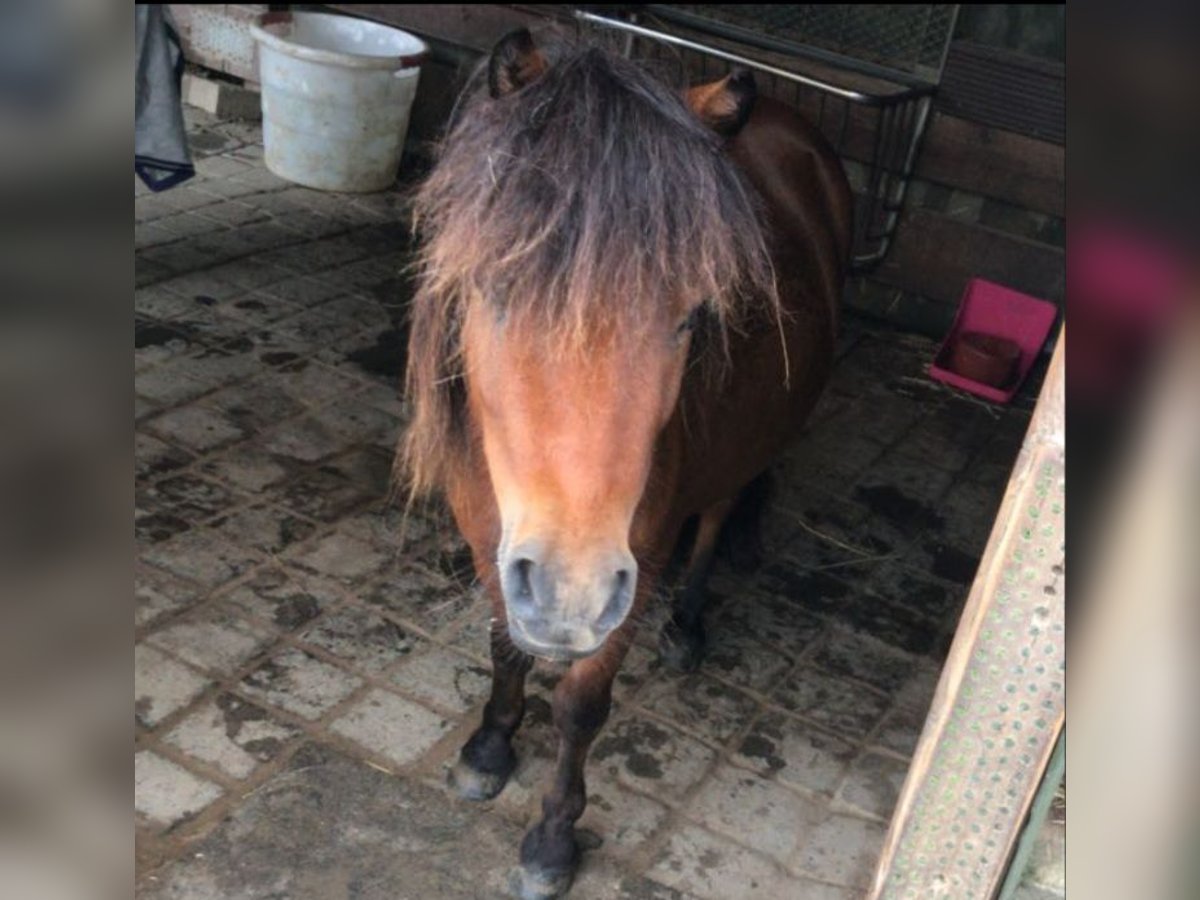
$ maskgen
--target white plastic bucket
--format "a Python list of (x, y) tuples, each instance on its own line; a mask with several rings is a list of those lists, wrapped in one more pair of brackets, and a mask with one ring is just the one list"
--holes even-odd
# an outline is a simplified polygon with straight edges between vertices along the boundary
[(250, 29), (259, 46), (259, 65), (262, 96), (265, 162), (269, 170), (286, 179), (313, 188), (336, 191), (365, 192), (386, 189), (396, 178), (419, 76), (419, 65), (428, 50), (424, 42), (409, 33), (383, 25), (339, 15), (277, 12), (264, 15)]

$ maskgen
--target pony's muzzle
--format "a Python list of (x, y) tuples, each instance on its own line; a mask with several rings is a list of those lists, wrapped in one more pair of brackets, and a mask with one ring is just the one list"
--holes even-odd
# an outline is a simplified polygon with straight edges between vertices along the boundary
[(611, 631), (623, 622), (632, 607), (636, 586), (637, 562), (628, 551), (599, 554), (591, 564), (571, 566), (535, 545), (527, 543), (513, 549), (501, 559), (501, 586), (507, 607), (510, 637), (526, 653), (553, 659), (571, 659), (587, 656), (598, 650)]

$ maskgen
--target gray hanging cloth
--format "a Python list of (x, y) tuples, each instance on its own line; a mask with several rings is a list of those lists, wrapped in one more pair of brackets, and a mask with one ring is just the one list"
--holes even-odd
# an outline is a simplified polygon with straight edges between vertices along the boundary
[(181, 104), (181, 92), (184, 58), (177, 30), (166, 6), (159, 3), (135, 6), (136, 42), (135, 141), (135, 172), (152, 191), (162, 191), (193, 177), (195, 172), (188, 146)]

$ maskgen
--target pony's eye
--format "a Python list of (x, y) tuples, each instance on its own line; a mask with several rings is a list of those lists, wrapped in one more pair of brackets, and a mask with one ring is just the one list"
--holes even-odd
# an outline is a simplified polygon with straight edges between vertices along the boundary
[(695, 329), (700, 320), (703, 309), (703, 303), (693, 308), (677, 328), (676, 331), (677, 336), (681, 337), (685, 334)]

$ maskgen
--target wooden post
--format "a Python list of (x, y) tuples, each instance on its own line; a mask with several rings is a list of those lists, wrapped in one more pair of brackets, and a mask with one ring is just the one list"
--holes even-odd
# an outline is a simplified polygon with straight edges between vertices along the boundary
[(867, 900), (989, 900), (1002, 882), (1010, 853), (1063, 725), (1065, 652), (1064, 607), (1065, 429), (1064, 402), (1064, 335), (1061, 331), (1053, 358), (961, 618), (878, 862)]

